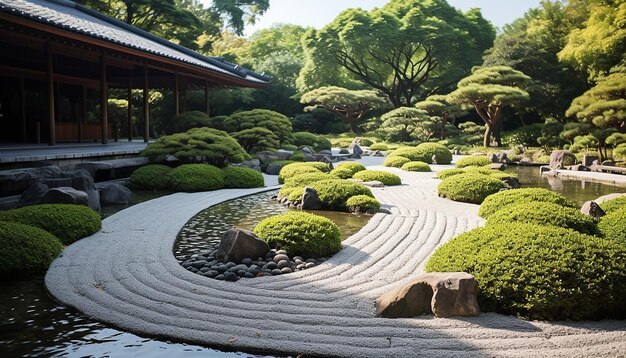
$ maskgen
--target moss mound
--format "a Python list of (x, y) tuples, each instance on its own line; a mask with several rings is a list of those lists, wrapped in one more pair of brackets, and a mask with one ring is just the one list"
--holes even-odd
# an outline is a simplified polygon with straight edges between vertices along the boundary
[(606, 201), (601, 204), (600, 205), (601, 208), (608, 214), (621, 209), (626, 208), (626, 196), (621, 196), (623, 197), (617, 197), (617, 198)]
[(300, 174), (297, 174), (287, 179), (281, 189), (281, 193), (286, 189), (297, 187), (304, 187), (312, 183), (319, 181), (331, 179), (338, 179), (334, 176), (329, 174), (324, 173), (317, 171), (319, 172), (308, 172)]
[(406, 163), (400, 168), (406, 171), (423, 172), (430, 172), (431, 170), (430, 166), (427, 163), (419, 161), (414, 161)]
[(389, 149), (387, 145), (380, 143), (375, 143), (370, 146), (369, 149), (373, 151), (388, 151)]
[(316, 191), (320, 200), (326, 208), (331, 210), (348, 211), (347, 200), (351, 197), (358, 195), (365, 195), (373, 198), (370, 188), (358, 183), (349, 181), (336, 179), (329, 179), (315, 182), (309, 185)]
[(254, 231), (258, 236), (273, 246), (286, 250), (292, 255), (299, 255), (306, 258), (328, 256), (332, 255), (341, 249), (340, 231), (337, 225), (329, 219), (319, 216), (303, 212), (292, 211), (285, 214), (275, 216), (262, 220), (256, 227)]
[(483, 310), (511, 314), (530, 319), (548, 320), (622, 318), (626, 316), (626, 308), (623, 304), (623, 298), (626, 293), (626, 251), (623, 246), (609, 240), (583, 234), (569, 229), (520, 223), (513, 223), (505, 225), (491, 225), (459, 235), (437, 249), (425, 266), (428, 272), (468, 272), (476, 277), (480, 288), (479, 303)]
[(456, 175), (445, 179), (439, 184), (438, 189), (439, 196), (458, 201), (478, 204), (482, 203), (485, 198), (505, 188), (504, 182), (486, 175), (470, 173), (464, 174)]
[(626, 207), (621, 207), (623, 208), (613, 210), (603, 217), (601, 219), (598, 225), (599, 230), (605, 238), (619, 242), (622, 246), (626, 246)]
[(452, 168), (450, 169), (446, 169), (439, 171), (435, 174), (438, 179), (445, 179), (455, 175), (461, 174), (465, 173), (465, 171), (461, 169), (456, 169)]
[(20, 223), (0, 221), (0, 278), (10, 278), (21, 277), (46, 270), (52, 261), (60, 254), (63, 249), (63, 245), (58, 238), (48, 232), (38, 228)]
[(224, 176), (221, 170), (214, 166), (206, 164), (185, 164), (174, 169), (170, 174), (171, 186), (174, 191), (195, 192), (216, 190), (224, 187)]
[(403, 166), (403, 165), (412, 161), (408, 158), (403, 156), (393, 156), (389, 155), (384, 161), (383, 165), (386, 167), (395, 167), (399, 168)]
[(457, 161), (455, 167), (457, 168), (461, 168), (473, 166), (478, 167), (489, 165), (492, 163), (490, 159), (485, 156), (481, 156), (475, 155), (477, 156), (471, 156), (462, 158)]
[(432, 165), (433, 161), (432, 158), (435, 157), (437, 164), (450, 164), (452, 160), (452, 154), (448, 148), (441, 144), (435, 143), (421, 143), (416, 148), (423, 160), (415, 159), (415, 161), (422, 161)]
[(375, 213), (379, 211), (380, 207), (380, 203), (376, 199), (366, 195), (358, 195), (351, 197), (347, 200), (346, 204), (350, 211), (354, 212)]
[(504, 206), (515, 203), (532, 202), (537, 201), (554, 203), (565, 207), (578, 208), (578, 205), (561, 195), (547, 189), (539, 188), (523, 188), (503, 191), (492, 195), (486, 198), (479, 210), (479, 217), (487, 218)]
[(356, 173), (361, 171), (366, 170), (366, 168), (363, 164), (356, 162), (344, 162), (340, 164), (338, 164), (335, 168), (335, 169), (340, 170), (345, 170), (349, 171), (352, 175), (350, 177)]
[(36, 227), (46, 231), (58, 238), (63, 244), (68, 245), (80, 239), (95, 233), (101, 229), (101, 219), (100, 215), (88, 207), (80, 205), (62, 204), (43, 204), (30, 206), (4, 211), (0, 211), (0, 220), (5, 221), (16, 222)]
[(223, 176), (226, 189), (227, 188), (256, 188), (265, 186), (264, 179), (262, 174), (254, 170), (249, 168), (235, 167), (227, 167), (222, 169)]
[(170, 185), (169, 173), (172, 171), (172, 168), (166, 165), (158, 164), (151, 164), (140, 167), (133, 172), (130, 177), (131, 186), (133, 189), (146, 190), (165, 190), (169, 189)]
[(346, 168), (336, 168), (332, 170), (331, 170), (330, 174), (338, 178), (342, 179), (346, 179), (350, 178), (354, 175), (353, 171)]
[(584, 215), (577, 209), (563, 206), (548, 202), (535, 202), (516, 203), (505, 206), (490, 216), (487, 222), (488, 225), (499, 225), (513, 222), (517, 222), (567, 228), (583, 233), (593, 235), (599, 234), (598, 228), (595, 220), (590, 216)]
[(382, 182), (385, 186), (401, 185), (401, 180), (399, 176), (395, 174), (384, 171), (370, 170), (365, 170), (355, 173), (352, 178), (358, 179), (364, 181), (378, 181)]
[(315, 173), (320, 172), (325, 173), (329, 173), (330, 171), (328, 164), (320, 162), (297, 162), (295, 163), (291, 163), (284, 166), (280, 169), (278, 180), (280, 184), (284, 183), (286, 179), (298, 174), (309, 173)]

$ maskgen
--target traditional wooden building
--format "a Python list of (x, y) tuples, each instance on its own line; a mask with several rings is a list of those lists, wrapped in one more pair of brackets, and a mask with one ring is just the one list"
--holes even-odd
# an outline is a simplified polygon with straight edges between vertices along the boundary
[[(180, 113), (183, 107), (184, 90), (190, 88), (204, 90), (205, 109), (208, 113), (210, 88), (217, 86), (265, 87), (270, 78), (242, 68), (221, 58), (205, 56), (68, 0), (0, 0), (0, 143), (48, 143), (53, 146), (58, 142), (100, 141), (106, 144), (123, 125), (123, 132), (130, 140), (135, 136), (142, 136), (146, 142), (150, 136), (150, 113), (149, 92), (151, 88), (170, 90), (173, 94), (175, 113)], [(124, 124), (117, 120), (113, 124), (107, 111), (110, 90), (127, 94), (129, 102)], [(139, 104), (130, 100), (131, 96), (139, 92), (142, 96)], [(133, 113), (140, 108), (139, 123), (133, 123)]]

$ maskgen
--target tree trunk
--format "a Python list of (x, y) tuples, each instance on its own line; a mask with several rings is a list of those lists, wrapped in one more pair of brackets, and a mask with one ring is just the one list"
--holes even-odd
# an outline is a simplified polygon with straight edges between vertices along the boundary
[(490, 141), (493, 129), (491, 125), (486, 123), (486, 127), (484, 135), (483, 146), (486, 147), (490, 147)]
[(359, 134), (361, 131), (356, 122), (357, 121), (346, 119), (346, 121), (349, 125), (353, 133)]

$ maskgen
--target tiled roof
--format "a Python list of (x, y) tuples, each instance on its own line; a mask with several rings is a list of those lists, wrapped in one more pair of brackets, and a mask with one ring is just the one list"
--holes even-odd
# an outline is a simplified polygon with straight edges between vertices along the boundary
[(180, 45), (175, 44), (120, 21), (106, 16), (100, 13), (68, 0), (0, 0), (0, 12), (20, 17), (101, 40), (194, 65), (216, 72), (225, 74), (251, 82), (258, 83), (269, 83), (269, 78), (225, 61), (221, 58), (204, 56)]

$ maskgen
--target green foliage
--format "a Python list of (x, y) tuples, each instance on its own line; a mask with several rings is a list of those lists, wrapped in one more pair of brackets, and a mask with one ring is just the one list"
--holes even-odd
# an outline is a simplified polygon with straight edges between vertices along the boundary
[(504, 182), (486, 175), (474, 173), (465, 173), (463, 174), (455, 175), (442, 180), (438, 187), (438, 192), (440, 197), (444, 197), (456, 201), (480, 204), (487, 197), (505, 188)]
[(451, 168), (449, 169), (445, 169), (437, 172), (436, 175), (437, 178), (442, 180), (450, 177), (453, 176), (465, 173), (465, 171), (461, 169)]
[(185, 132), (189, 130), (194, 128), (207, 127), (211, 127), (211, 120), (207, 114), (203, 112), (199, 111), (187, 111), (174, 116), (171, 121), (171, 133), (178, 133)]
[(53, 260), (62, 252), (63, 246), (57, 237), (41, 229), (20, 223), (0, 221), (0, 278), (5, 278), (9, 279), (43, 271), (45, 271)]
[[(452, 153), (444, 145), (436, 143), (422, 143), (415, 147), (415, 151), (409, 156), (401, 154), (398, 155), (407, 157), (413, 161), (421, 161), (425, 162), (429, 164), (433, 164), (433, 156), (435, 159), (437, 164), (449, 164), (452, 160)], [(401, 150), (404, 148), (397, 149), (397, 151)], [(396, 151), (391, 154), (395, 155)]]
[(606, 215), (602, 217), (598, 225), (599, 230), (606, 239), (617, 241), (623, 248), (626, 243), (626, 207), (624, 206), (610, 211)]
[(175, 191), (192, 192), (209, 191), (223, 188), (225, 186), (224, 175), (220, 169), (214, 166), (205, 164), (184, 164), (172, 170), (170, 174), (171, 188)]
[(493, 225), (506, 224), (512, 222), (520, 222), (530, 224), (534, 224), (567, 228), (586, 234), (595, 235), (599, 233), (595, 219), (590, 216), (582, 214), (577, 208), (564, 207), (560, 205), (548, 202), (533, 201), (527, 202), (515, 203), (502, 207), (488, 218), (487, 225)]
[(351, 177), (358, 172), (365, 170), (366, 170), (366, 168), (363, 164), (356, 162), (345, 162), (338, 164), (335, 168), (335, 169), (340, 170), (346, 170), (350, 172), (351, 173), (350, 177)]
[[(381, 117), (382, 123), (380, 129), (382, 131), (386, 134), (386, 140), (394, 142), (406, 142), (421, 138), (418, 137), (418, 130), (421, 129), (421, 124), (426, 121), (430, 120), (427, 112), (416, 108), (406, 107), (401, 107), (392, 110), (386, 113)], [(429, 137), (423, 139), (425, 140), (429, 139)]]
[(251, 154), (262, 151), (269, 151), (276, 150), (280, 145), (278, 136), (268, 129), (260, 127), (255, 127), (250, 129), (246, 129), (233, 133), (232, 132), (232, 137), (243, 147), (245, 151)]
[(294, 152), (289, 158), (290, 161), (299, 162), (305, 162), (307, 159), (306, 155), (302, 152)]
[(331, 179), (314, 182), (310, 185), (317, 193), (320, 200), (327, 209), (342, 211), (347, 210), (347, 201), (350, 197), (358, 195), (365, 195), (373, 197), (370, 189), (364, 185), (354, 182), (337, 179)]
[(547, 118), (541, 130), (541, 135), (537, 139), (537, 143), (546, 148), (553, 148), (562, 147), (566, 142), (558, 135), (564, 130), (564, 124), (559, 122), (553, 118)]
[(491, 164), (491, 160), (485, 156), (483, 156), (474, 155), (468, 157), (460, 158), (456, 163), (456, 168), (462, 168), (472, 166), (482, 166), (489, 165)]
[(500, 209), (508, 205), (532, 202), (545, 202), (557, 204), (564, 207), (573, 208), (578, 208), (578, 205), (561, 195), (547, 189), (539, 188), (522, 188), (520, 189), (506, 190), (487, 197), (485, 201), (481, 204), (478, 215), (484, 218), (488, 218)]
[(299, 174), (296, 174), (286, 179), (281, 191), (282, 194), (282, 189), (289, 189), (295, 187), (301, 187), (303, 188), (308, 185), (317, 181), (332, 179), (336, 179), (337, 177), (331, 174), (323, 173), (318, 171), (316, 172), (307, 172)]
[(80, 239), (98, 232), (101, 228), (101, 219), (99, 214), (88, 207), (80, 205), (60, 204), (44, 204), (30, 206), (4, 211), (0, 211), (0, 221), (6, 221), (17, 222), (39, 228), (48, 232), (60, 239), (63, 244), (68, 245)]
[(599, 204), (600, 206), (606, 214), (608, 214), (621, 209), (626, 208), (626, 196), (622, 196), (606, 201), (601, 204)]
[(351, 212), (358, 212), (375, 213), (379, 211), (380, 207), (380, 203), (376, 199), (366, 195), (358, 195), (349, 198), (346, 203), (346, 204)]
[(299, 147), (306, 146), (310, 147), (313, 151), (318, 152), (322, 150), (331, 150), (331, 142), (327, 139), (318, 135), (312, 133), (306, 132), (297, 132), (293, 134), (293, 144)]
[(154, 162), (162, 162), (169, 156), (174, 156), (184, 162), (195, 162), (199, 160), (219, 167), (223, 167), (228, 163), (236, 163), (241, 162), (249, 158), (249, 156), (236, 140), (223, 131), (207, 128), (196, 128), (185, 132), (161, 137), (154, 142), (149, 144), (140, 154), (147, 157)]
[(406, 163), (400, 168), (406, 171), (423, 172), (430, 172), (431, 170), (430, 166), (427, 163), (419, 161), (414, 161)]
[(328, 164), (320, 162), (298, 162), (294, 163), (288, 164), (282, 167), (279, 173), (278, 181), (282, 184), (287, 179), (295, 175), (305, 173), (315, 173), (319, 172), (328, 173), (330, 170)]
[(381, 181), (384, 185), (388, 186), (397, 185), (401, 185), (401, 180), (399, 176), (390, 172), (374, 170), (365, 170), (355, 173), (353, 176), (354, 179), (358, 179), (366, 182), (369, 181)]
[(131, 187), (134, 189), (145, 190), (165, 190), (169, 189), (170, 185), (169, 173), (172, 171), (172, 168), (166, 165), (160, 164), (149, 164), (136, 169), (130, 176)]
[(271, 245), (285, 250), (291, 255), (298, 255), (308, 258), (313, 258), (333, 255), (341, 249), (340, 231), (337, 225), (329, 219), (319, 216), (303, 212), (292, 211), (285, 214), (274, 216), (263, 220), (254, 228), (254, 233)]
[(281, 144), (286, 144), (291, 142), (293, 133), (291, 121), (285, 115), (266, 109), (253, 109), (255, 110), (237, 112), (232, 114), (224, 119), (223, 124), (223, 129), (229, 133), (239, 132), (244, 130), (259, 127), (263, 128), (273, 133), (278, 139)]
[(534, 123), (536, 124), (525, 125), (514, 130), (506, 132), (502, 134), (503, 140), (509, 147), (517, 146), (530, 147), (535, 147), (539, 146), (538, 139), (542, 134), (542, 130), (545, 124), (542, 123)]
[(253, 188), (264, 187), (265, 185), (264, 179), (263, 175), (255, 170), (248, 168), (236, 167), (228, 166), (230, 167), (223, 168), (222, 172), (224, 179), (225, 188)]
[(416, 109), (426, 111), (430, 119), (435, 119), (435, 125), (436, 134), (440, 140), (446, 138), (448, 125), (453, 123), (455, 119), (465, 115), (468, 113), (462, 107), (456, 104), (449, 102), (447, 96), (439, 95), (433, 95), (426, 98), (426, 99), (415, 104)]
[(388, 151), (389, 149), (387, 145), (380, 143), (375, 143), (370, 146), (369, 149), (373, 151)]
[(426, 270), (430, 272), (468, 272), (476, 278), (480, 287), (479, 303), (483, 310), (515, 315), (533, 320), (545, 320), (623, 318), (626, 314), (623, 304), (623, 298), (626, 293), (626, 252), (623, 246), (604, 239), (579, 233), (570, 229), (518, 223), (504, 225), (491, 225), (464, 233), (454, 238), (436, 250), (427, 263)]
[(332, 170), (331, 170), (330, 174), (338, 178), (343, 179), (347, 179), (351, 178), (354, 174), (352, 171), (346, 168), (336, 168)]
[[(399, 168), (403, 166), (405, 164), (412, 161), (411, 159), (401, 155), (400, 154), (408, 154), (410, 152), (406, 150), (400, 150), (405, 148), (399, 148), (391, 153), (384, 161), (383, 165), (386, 167), (395, 167)], [(397, 153), (401, 153), (399, 154), (395, 154)]]

